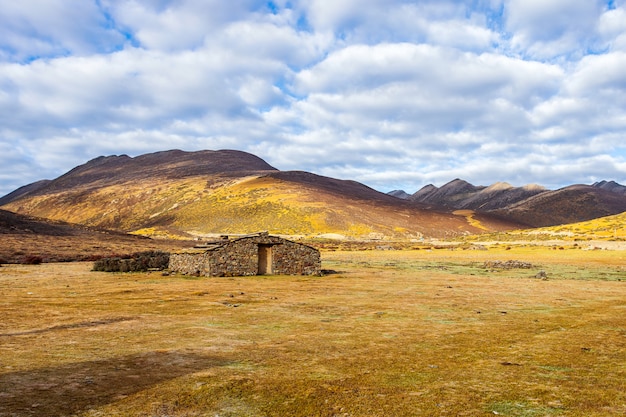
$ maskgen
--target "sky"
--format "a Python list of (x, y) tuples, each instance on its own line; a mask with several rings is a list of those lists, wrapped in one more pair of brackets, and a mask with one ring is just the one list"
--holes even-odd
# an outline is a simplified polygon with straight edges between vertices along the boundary
[(307, 0), (73, 0), (0, 0), (0, 196), (33, 181), (54, 178), (100, 155), (136, 155), (165, 150), (236, 149), (253, 153), (280, 170), (303, 170), (330, 177), (356, 180), (385, 193), (399, 188), (411, 193), (428, 184), (442, 185), (458, 177), (479, 186), (504, 181), (516, 186), (534, 183), (553, 189), (572, 184), (611, 180), (626, 184), (626, 0)]

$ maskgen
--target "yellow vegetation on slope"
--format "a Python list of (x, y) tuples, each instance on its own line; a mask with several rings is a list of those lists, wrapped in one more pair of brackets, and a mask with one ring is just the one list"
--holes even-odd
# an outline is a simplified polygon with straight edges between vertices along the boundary
[(335, 228), (329, 225), (328, 216), (332, 211), (325, 208), (323, 204), (316, 202), (305, 192), (297, 193), (285, 183), (271, 178), (255, 177), (248, 178), (228, 184), (205, 194), (201, 198), (186, 205), (185, 209), (179, 212), (174, 223), (177, 227), (194, 234), (213, 233), (244, 233), (256, 230), (267, 230), (272, 233), (293, 235), (300, 234), (326, 233), (344, 231), (343, 228)]
[(488, 228), (481, 224), (481, 222), (474, 217), (475, 213), (473, 210), (457, 210), (452, 213), (459, 216), (463, 216), (465, 217), (467, 222), (472, 226), (485, 231), (489, 230)]
[(493, 234), (474, 236), (470, 240), (531, 240), (535, 241), (548, 240), (581, 241), (589, 240), (620, 241), (626, 241), (626, 212), (619, 214), (576, 223), (532, 229), (518, 230), (502, 233), (498, 233), (495, 237)]
[(566, 225), (549, 227), (537, 229), (536, 232), (545, 233), (565, 236), (563, 237), (578, 238), (611, 239), (622, 240), (626, 239), (626, 212), (619, 214), (600, 218), (582, 222)]

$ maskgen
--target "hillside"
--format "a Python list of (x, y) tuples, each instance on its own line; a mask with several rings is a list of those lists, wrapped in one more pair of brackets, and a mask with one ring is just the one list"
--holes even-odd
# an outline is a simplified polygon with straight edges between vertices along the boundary
[(565, 225), (533, 229), (532, 231), (524, 231), (533, 235), (540, 235), (551, 236), (565, 240), (602, 240), (621, 241), (626, 242), (626, 212), (615, 215), (613, 215), (576, 223)]
[(582, 248), (593, 249), (604, 248), (602, 249), (626, 250), (626, 212), (618, 214), (576, 223), (529, 229), (524, 229), (498, 233), (469, 236), (461, 239), (471, 242), (526, 242), (535, 245), (539, 244), (555, 246), (567, 244)]
[(277, 170), (261, 159), (253, 155), (243, 152), (231, 150), (187, 152), (176, 150), (172, 150), (142, 155), (134, 158), (125, 155), (103, 156), (94, 159), (69, 171), (65, 174), (51, 181), (46, 180), (37, 182), (21, 188), (0, 199), (0, 205), (5, 205), (11, 202), (36, 195), (49, 195), (56, 192), (60, 193), (69, 191), (97, 189), (132, 182), (149, 181), (153, 179), (178, 180), (185, 178), (206, 175), (223, 175), (229, 177), (237, 177), (265, 171), (275, 171)]
[(22, 197), (30, 194), (34, 194), (37, 190), (44, 187), (51, 182), (48, 180), (41, 180), (36, 182), (20, 187), (12, 192), (0, 198), (0, 206), (1, 206), (10, 202), (18, 199)]
[(421, 204), (392, 197), (356, 182), (335, 179), (298, 171), (278, 171), (256, 156), (237, 151), (205, 151), (195, 152), (168, 151), (136, 157), (120, 156), (99, 157), (49, 182), (5, 203), (4, 208), (11, 211), (74, 223), (120, 230), (151, 236), (186, 238), (224, 233), (247, 233), (264, 229), (274, 234), (321, 236), (330, 234), (350, 237), (373, 238), (396, 237), (400, 238), (441, 237), (510, 229), (520, 227), (519, 223), (505, 221), (497, 217), (466, 212), (456, 215), (444, 210), (434, 211)]
[(16, 263), (23, 262), (26, 258), (39, 257), (43, 261), (53, 261), (86, 260), (101, 256), (108, 256), (112, 254), (127, 254), (144, 250), (170, 250), (190, 245), (185, 242), (159, 241), (108, 230), (95, 229), (79, 225), (28, 216), (0, 210), (0, 263)]
[(573, 185), (558, 190), (544, 192), (499, 210), (492, 211), (503, 216), (506, 213), (507, 217), (534, 227), (540, 227), (574, 223), (598, 218), (621, 213), (626, 211), (626, 196), (588, 185)]
[(626, 212), (614, 215), (603, 217), (596, 219), (575, 223), (558, 226), (544, 227), (527, 231), (528, 234), (550, 236), (566, 240), (603, 240), (622, 241), (626, 242)]

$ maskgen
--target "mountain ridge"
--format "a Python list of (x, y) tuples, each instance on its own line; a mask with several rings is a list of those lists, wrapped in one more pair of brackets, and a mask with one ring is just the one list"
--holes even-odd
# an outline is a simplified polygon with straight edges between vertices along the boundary
[(516, 188), (505, 182), (479, 187), (458, 178), (440, 187), (429, 184), (406, 199), (380, 192), (357, 181), (336, 179), (302, 171), (280, 171), (256, 156), (242, 151), (229, 150), (184, 152), (178, 149), (131, 157), (124, 155), (101, 156), (76, 167), (55, 179), (41, 181), (22, 187), (0, 199), (0, 207), (17, 213), (157, 237), (193, 238), (218, 233), (243, 233), (260, 230), (289, 235), (319, 236), (329, 234), (363, 238), (402, 238), (441, 237), (560, 224), (591, 219), (626, 211), (626, 194), (620, 194), (626, 188), (613, 181), (603, 181), (594, 186), (572, 186), (552, 192), (534, 184)]
[[(423, 187), (412, 195), (408, 195), (406, 199), (453, 210), (472, 210), (499, 215), (535, 227), (540, 227), (588, 220), (621, 213), (626, 211), (626, 187), (614, 181), (600, 181), (591, 185), (575, 184), (555, 190), (549, 190), (537, 184), (529, 184), (519, 187), (515, 187), (505, 182), (497, 182), (487, 186), (476, 186), (458, 178), (439, 187), (429, 184)], [(396, 190), (394, 195), (402, 197), (402, 190)]]
[(136, 180), (159, 176), (167, 178), (182, 178), (200, 175), (223, 174), (238, 176), (259, 172), (278, 170), (255, 155), (235, 150), (204, 151), (188, 152), (176, 149), (131, 157), (124, 155), (100, 156), (74, 168), (56, 179), (38, 188), (35, 192), (44, 189), (51, 191), (80, 186), (84, 187), (89, 185), (102, 186), (118, 180), (118, 174), (122, 172), (126, 178)]
[(320, 235), (331, 234), (352, 237), (381, 238), (389, 237), (418, 238), (425, 236), (443, 237), (482, 232), (486, 230), (505, 230), (522, 225), (495, 216), (481, 215), (470, 219), (469, 215), (456, 215), (445, 209), (433, 209), (421, 203), (398, 199), (355, 181), (336, 179), (302, 171), (280, 171), (254, 155), (239, 151), (207, 151), (187, 152), (172, 150), (132, 157), (126, 155), (99, 157), (78, 166), (57, 178), (17, 194), (11, 199), (3, 198), (3, 208), (16, 212), (46, 218), (152, 236), (190, 238), (219, 233), (245, 233), (257, 230), (267, 230), (273, 233), (292, 235)]

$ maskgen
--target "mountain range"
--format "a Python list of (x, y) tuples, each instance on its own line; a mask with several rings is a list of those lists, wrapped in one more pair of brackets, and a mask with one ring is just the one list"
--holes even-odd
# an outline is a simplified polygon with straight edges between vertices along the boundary
[(93, 227), (110, 229), (153, 237), (190, 239), (219, 234), (248, 233), (261, 230), (287, 235), (368, 238), (397, 238), (446, 237), (576, 222), (626, 211), (626, 188), (614, 182), (601, 182), (590, 186), (578, 185), (552, 191), (537, 186), (513, 187), (505, 183), (497, 183), (488, 187), (474, 186), (458, 178), (442, 187), (428, 186), (412, 195), (402, 192), (384, 194), (356, 181), (336, 179), (302, 171), (280, 171), (253, 154), (232, 150), (187, 152), (171, 150), (132, 157), (126, 155), (97, 157), (52, 180), (43, 180), (23, 186), (0, 199), (0, 207), (14, 213)]
[(412, 195), (400, 190), (390, 192), (389, 194), (405, 200), (417, 202), (435, 207), (444, 207), (451, 210), (472, 210), (484, 213), (489, 213), (533, 227), (541, 227), (578, 222), (616, 214), (626, 211), (626, 187), (613, 181), (602, 181), (589, 185), (572, 185), (556, 190), (549, 190), (539, 185), (533, 184), (515, 187), (505, 182), (498, 182), (488, 186), (476, 186), (460, 179), (456, 179), (438, 188), (431, 184), (423, 187)]

